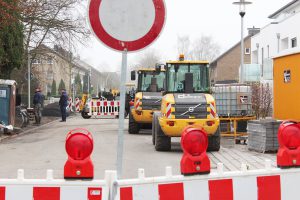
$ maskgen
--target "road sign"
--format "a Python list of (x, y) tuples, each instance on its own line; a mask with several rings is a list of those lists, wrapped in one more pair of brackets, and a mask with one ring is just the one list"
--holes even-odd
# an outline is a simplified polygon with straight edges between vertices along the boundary
[(142, 49), (152, 43), (159, 35), (165, 23), (165, 13), (166, 15), (164, 0), (90, 0), (89, 9), (89, 21), (92, 29), (97, 38), (107, 46), (118, 51), (134, 51)]
[[(24, 77), (26, 81), (27, 79), (28, 81), (28, 72), (26, 72)], [(30, 73), (30, 80), (33, 80), (34, 78), (34, 77), (33, 73)]]

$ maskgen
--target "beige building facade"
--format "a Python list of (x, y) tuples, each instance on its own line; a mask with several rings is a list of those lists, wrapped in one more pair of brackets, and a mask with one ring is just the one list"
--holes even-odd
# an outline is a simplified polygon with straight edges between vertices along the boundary
[(71, 71), (71, 64), (64, 56), (53, 50), (43, 45), (34, 55), (31, 67), (33, 75), (45, 96), (51, 94), (53, 80), (55, 80), (57, 89), (57, 95), (58, 93), (58, 87), (61, 81), (63, 81), (65, 85), (65, 89), (68, 91), (70, 90), (71, 76), (70, 77)]
[[(210, 76), (211, 82), (215, 84), (222, 83), (238, 83), (239, 81), (239, 73), (241, 62), (241, 47), (240, 42), (239, 42), (215, 60), (210, 64)], [(244, 64), (250, 64), (251, 62), (251, 37), (249, 34), (244, 40), (244, 45), (245, 47), (244, 52)]]
[[(216, 59), (210, 64), (210, 72), (211, 78), (210, 76), (211, 82), (212, 84), (233, 83), (238, 83), (240, 79), (241, 54), (241, 43), (240, 41), (232, 47)], [(252, 70), (251, 61), (251, 54), (252, 50), (251, 43), (251, 38), (258, 33), (259, 33), (260, 29), (258, 28), (253, 27), (248, 29), (248, 34), (249, 35), (244, 38), (244, 48), (243, 52), (244, 60), (244, 75), (243, 75), (245, 78), (245, 71), (249, 72), (249, 66)]]

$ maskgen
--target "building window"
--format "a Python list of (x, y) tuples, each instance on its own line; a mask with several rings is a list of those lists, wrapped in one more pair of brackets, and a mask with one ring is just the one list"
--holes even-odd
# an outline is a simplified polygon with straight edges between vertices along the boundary
[(297, 47), (297, 38), (293, 38), (292, 40), (291, 38), (291, 47), (293, 48)]
[(37, 59), (34, 59), (32, 60), (32, 64), (41, 64), (41, 60), (36, 58)]
[(53, 58), (52, 57), (48, 57), (47, 60), (47, 64), (51, 64), (52, 66), (53, 62)]
[(245, 54), (248, 55), (250, 54), (251, 49), (249, 48), (245, 48)]
[(267, 58), (270, 58), (270, 48), (268, 44), (267, 47)]
[(288, 48), (289, 38), (288, 37), (281, 40), (281, 50), (289, 49)]
[(53, 71), (49, 70), (48, 69), (47, 76), (48, 81), (49, 80), (53, 80), (54, 76), (54, 75)]
[(284, 83), (290, 83), (291, 81), (291, 71), (289, 70), (284, 70)]

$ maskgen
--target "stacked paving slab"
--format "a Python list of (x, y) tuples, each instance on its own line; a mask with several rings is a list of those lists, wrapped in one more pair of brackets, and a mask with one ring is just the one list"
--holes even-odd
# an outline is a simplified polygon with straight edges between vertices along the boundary
[(264, 153), (267, 152), (275, 152), (277, 151), (279, 146), (278, 144), (278, 140), (277, 136), (278, 132), (278, 129), (281, 123), (281, 121), (273, 120), (268, 120), (270, 119), (266, 120), (254, 120), (248, 121), (247, 129), (248, 137), (248, 149), (251, 150)]

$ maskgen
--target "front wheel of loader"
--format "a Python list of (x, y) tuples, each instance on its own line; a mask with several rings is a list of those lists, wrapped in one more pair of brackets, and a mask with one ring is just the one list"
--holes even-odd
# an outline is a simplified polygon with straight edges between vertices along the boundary
[(129, 134), (138, 134), (140, 129), (140, 125), (137, 123), (133, 117), (132, 113), (130, 111), (129, 114), (129, 123), (128, 130)]
[(156, 151), (170, 151), (171, 149), (171, 138), (165, 135), (162, 130), (160, 125), (158, 119), (160, 116), (161, 115), (158, 115), (155, 120), (155, 127), (154, 131), (155, 137), (155, 147)]
[(209, 136), (208, 139), (208, 147), (207, 151), (219, 151), (220, 147), (220, 140), (221, 138), (220, 129), (218, 126), (218, 128), (214, 135), (213, 136)]

